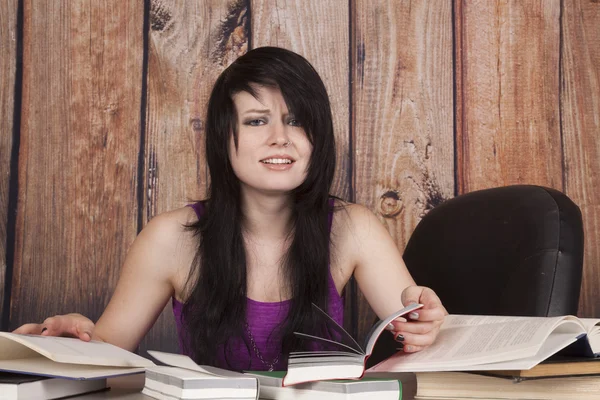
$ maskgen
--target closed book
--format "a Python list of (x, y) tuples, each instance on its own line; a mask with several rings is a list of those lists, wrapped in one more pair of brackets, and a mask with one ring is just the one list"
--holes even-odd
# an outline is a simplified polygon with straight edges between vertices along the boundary
[(530, 369), (522, 370), (506, 370), (486, 371), (486, 373), (492, 376), (505, 376), (522, 379), (561, 376), (600, 375), (600, 358), (572, 357), (554, 357), (537, 365)]
[(214, 399), (225, 399), (256, 400), (259, 395), (259, 382), (256, 377), (209, 366), (201, 366), (196, 364), (188, 356), (154, 351), (147, 352), (166, 366), (154, 366), (146, 369), (145, 382), (143, 393), (151, 397), (161, 400)]
[(396, 380), (369, 378), (363, 378), (360, 380), (349, 380), (319, 381), (303, 383), (292, 386), (287, 386), (283, 387), (282, 383), (285, 372), (250, 372), (249, 375), (257, 376), (260, 382), (260, 399), (285, 400), (316, 400), (320, 399), (335, 400), (402, 400), (402, 383)]
[(416, 372), (417, 388), (416, 399), (471, 399), (526, 400), (585, 400), (592, 399), (596, 400), (600, 398), (600, 376), (596, 375), (567, 377), (555, 377), (521, 380), (508, 377), (496, 377), (466, 372)]
[(30, 375), (6, 373), (0, 373), (0, 400), (48, 400), (55, 399), (102, 390), (107, 388), (106, 379), (84, 380), (63, 379), (59, 378), (52, 378)]
[(159, 366), (146, 369), (145, 385), (144, 387), (154, 392), (158, 392), (171, 398), (179, 399), (183, 400), (188, 399), (218, 399), (225, 398), (229, 399), (252, 400), (256, 399), (257, 390), (256, 381), (247, 377), (229, 377), (217, 376), (210, 374), (176, 367), (164, 366)]

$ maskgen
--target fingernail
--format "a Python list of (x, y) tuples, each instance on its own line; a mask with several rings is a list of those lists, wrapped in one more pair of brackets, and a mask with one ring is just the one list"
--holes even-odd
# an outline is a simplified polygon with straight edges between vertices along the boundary
[(84, 341), (85, 340), (87, 341), (91, 340), (91, 336), (90, 334), (86, 332), (87, 333), (83, 333), (82, 337)]
[(409, 314), (409, 318), (414, 319), (419, 319), (419, 314), (416, 312), (412, 312)]
[(47, 331), (47, 329), (48, 328), (44, 327), (41, 332), (41, 334), (45, 334), (43, 333)]
[(411, 346), (408, 346), (408, 345), (404, 347), (404, 351), (407, 352), (413, 351), (412, 350)]
[(394, 325), (391, 323), (389, 323), (385, 328), (386, 330), (393, 331), (394, 329)]
[(403, 342), (405, 340), (403, 335), (401, 334), (397, 334), (395, 338), (396, 341), (399, 342)]
[(397, 350), (399, 351), (403, 351), (404, 347), (404, 344), (403, 343), (399, 343), (397, 346)]

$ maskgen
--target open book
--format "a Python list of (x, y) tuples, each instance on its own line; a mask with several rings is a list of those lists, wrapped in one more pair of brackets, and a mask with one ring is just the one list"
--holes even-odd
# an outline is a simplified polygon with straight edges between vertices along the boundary
[(0, 332), (0, 371), (38, 375), (42, 376), (75, 379), (97, 379), (143, 372), (145, 367), (154, 366), (152, 361), (110, 344), (96, 341), (85, 342), (78, 339), (46, 336), (17, 334), (5, 332)]
[(153, 351), (148, 351), (152, 356), (169, 367), (157, 367), (152, 361), (108, 343), (94, 341), (86, 342), (77, 339), (69, 338), (19, 334), (0, 332), (0, 371), (35, 375), (54, 378), (62, 378), (80, 380), (100, 380), (104, 378), (146, 372), (146, 382), (151, 395), (157, 398), (195, 398), (201, 397), (208, 398), (258, 399), (259, 383), (257, 378), (234, 372), (208, 366), (199, 366), (187, 356)]
[[(327, 337), (320, 337), (298, 332), (294, 332), (297, 336), (311, 341), (323, 343), (328, 349), (311, 351), (291, 352), (288, 361), (288, 370), (283, 380), (283, 386), (287, 386), (312, 381), (338, 379), (356, 379), (363, 376), (367, 359), (371, 355), (376, 342), (387, 325), (397, 318), (404, 316), (422, 307), (422, 304), (412, 304), (396, 312), (375, 324), (371, 331), (367, 336), (364, 350), (346, 331), (321, 309), (314, 305), (315, 309), (323, 316), (326, 323), (333, 328), (334, 334)], [(330, 350), (333, 346), (336, 350)]]
[(397, 354), (373, 367), (368, 371), (396, 372), (457, 371), (527, 370), (559, 352), (573, 356), (590, 357), (598, 357), (600, 350), (600, 319), (580, 319), (574, 316), (546, 317), (471, 316), (467, 315), (449, 315), (445, 319), (435, 343), (429, 347), (417, 353), (409, 354)]

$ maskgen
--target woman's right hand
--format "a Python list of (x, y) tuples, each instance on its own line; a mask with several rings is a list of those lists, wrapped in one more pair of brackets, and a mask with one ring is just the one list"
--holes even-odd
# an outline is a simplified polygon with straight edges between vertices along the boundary
[(48, 318), (41, 324), (37, 324), (33, 323), (25, 324), (13, 331), (13, 333), (22, 334), (30, 334), (48, 336), (62, 336), (78, 338), (84, 341), (91, 341), (95, 325), (91, 320), (81, 314), (71, 313), (72, 314), (59, 315)]

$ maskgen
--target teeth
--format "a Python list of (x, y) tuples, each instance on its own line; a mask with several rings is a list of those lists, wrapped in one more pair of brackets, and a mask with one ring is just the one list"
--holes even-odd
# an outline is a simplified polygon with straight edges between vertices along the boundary
[(264, 163), (271, 164), (291, 164), (292, 162), (291, 160), (287, 159), (266, 159), (261, 161)]

